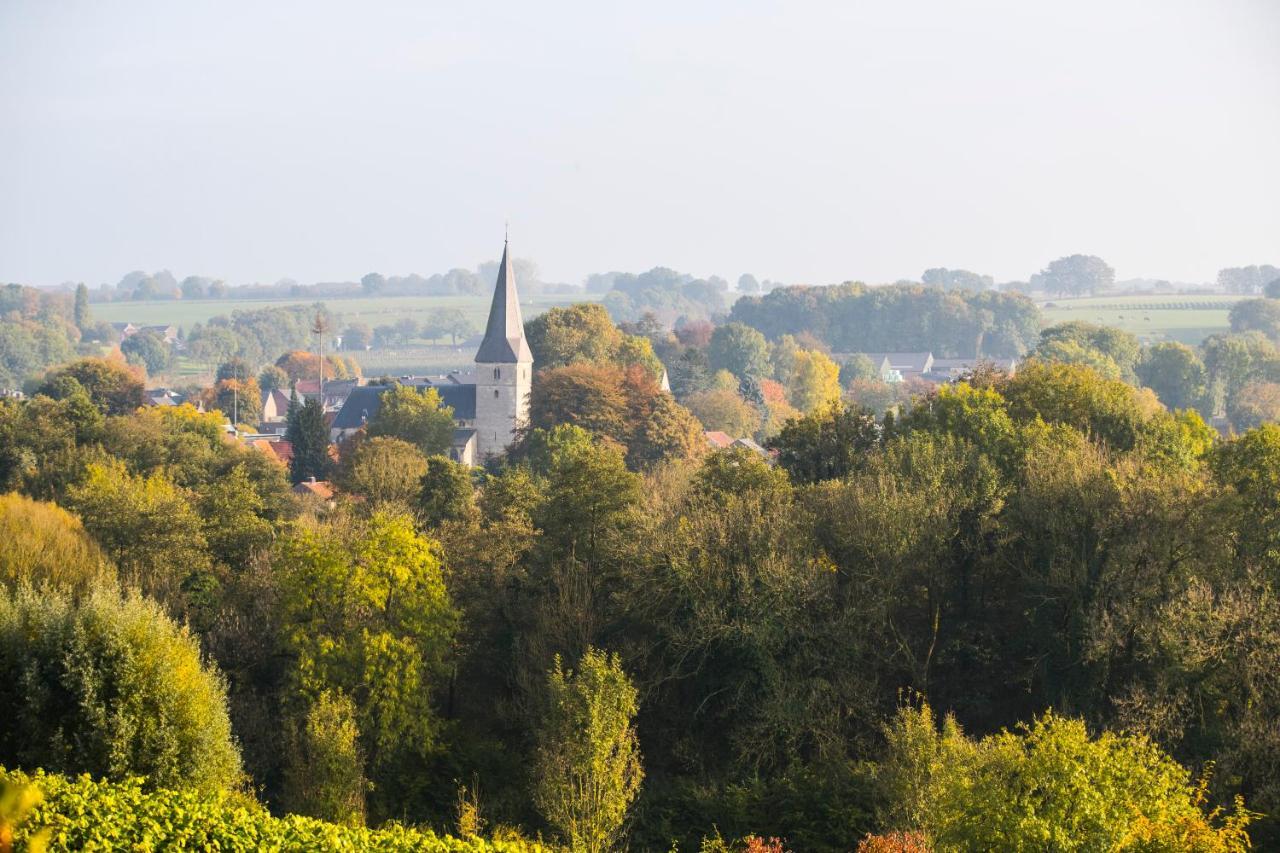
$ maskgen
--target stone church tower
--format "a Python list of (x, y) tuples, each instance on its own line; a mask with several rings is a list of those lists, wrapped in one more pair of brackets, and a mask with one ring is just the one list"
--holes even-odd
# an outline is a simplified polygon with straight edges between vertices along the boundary
[(533, 357), (525, 337), (513, 269), (504, 239), (504, 249), (484, 337), (475, 357), (477, 374), (476, 383), (476, 416), (475, 421), (477, 458), (481, 461), (503, 451), (514, 439), (515, 431), (528, 423)]

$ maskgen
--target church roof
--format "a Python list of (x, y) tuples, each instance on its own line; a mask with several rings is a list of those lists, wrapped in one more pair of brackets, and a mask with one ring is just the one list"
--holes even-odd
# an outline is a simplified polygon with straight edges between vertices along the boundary
[(484, 337), (475, 357), (476, 363), (531, 363), (533, 358), (525, 337), (512, 263), (509, 259), (507, 246), (504, 241), (504, 249)]
[[(359, 386), (352, 391), (334, 419), (332, 428), (344, 430), (357, 430), (378, 414), (381, 404), (381, 395), (392, 386)], [(474, 420), (476, 416), (476, 386), (472, 384), (444, 385), (433, 385), (429, 384), (414, 385), (421, 390), (432, 386), (439, 394), (443, 404), (452, 408), (454, 420)]]

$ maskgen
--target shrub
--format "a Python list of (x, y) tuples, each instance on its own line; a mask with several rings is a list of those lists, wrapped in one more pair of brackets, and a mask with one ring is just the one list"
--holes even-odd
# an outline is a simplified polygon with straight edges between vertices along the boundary
[(50, 850), (112, 849), (145, 850), (185, 850), (370, 851), (434, 853), (541, 853), (548, 850), (540, 844), (521, 840), (492, 841), (455, 838), (393, 824), (378, 830), (341, 826), (302, 816), (272, 817), (258, 805), (241, 796), (190, 790), (146, 790), (137, 778), (114, 784), (84, 776), (74, 779), (39, 772), (29, 775), (0, 769), (0, 787), (36, 788), (42, 797), (19, 821), (14, 834), (15, 851), (30, 851), (33, 837), (46, 831)]
[(114, 570), (76, 517), (52, 503), (37, 501), (16, 493), (0, 495), (0, 553), (0, 584), (14, 589), (22, 582), (39, 587), (47, 584), (65, 590), (82, 591), (96, 581), (114, 578)]
[(196, 641), (164, 615), (159, 606), (134, 594), (124, 598), (111, 588), (99, 587), (78, 601), (52, 589), (38, 593), (25, 584), (14, 593), (0, 586), (0, 704), (6, 719), (0, 727), (0, 763), (72, 773), (89, 772), (117, 780), (144, 774), (154, 786), (190, 786), (211, 790), (235, 785), (240, 779), (240, 757), (232, 741), (224, 687), (218, 675), (202, 666)]

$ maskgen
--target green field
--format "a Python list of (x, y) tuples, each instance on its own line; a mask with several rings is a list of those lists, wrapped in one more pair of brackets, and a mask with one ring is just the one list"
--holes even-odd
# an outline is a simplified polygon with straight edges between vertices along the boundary
[(1229, 330), (1228, 312), (1234, 303), (1247, 297), (1215, 294), (1180, 295), (1176, 294), (1094, 297), (1075, 299), (1055, 299), (1041, 305), (1047, 323), (1052, 324), (1078, 320), (1121, 328), (1148, 342), (1175, 340), (1192, 345), (1199, 344), (1207, 335)]
[[(322, 301), (343, 323), (364, 322), (371, 326), (386, 325), (407, 317), (422, 322), (433, 312), (445, 308), (462, 308), (482, 325), (486, 317), (490, 300), (490, 296), (387, 296), (314, 299), (309, 298), (129, 301), (91, 304), (93, 318), (113, 322), (132, 322), (136, 324), (171, 324), (186, 328), (219, 315), (227, 315), (236, 310), (251, 310), (294, 305), (311, 305)], [(527, 320), (550, 307), (599, 298), (585, 293), (571, 296), (559, 295), (537, 296), (522, 301), (522, 310)]]

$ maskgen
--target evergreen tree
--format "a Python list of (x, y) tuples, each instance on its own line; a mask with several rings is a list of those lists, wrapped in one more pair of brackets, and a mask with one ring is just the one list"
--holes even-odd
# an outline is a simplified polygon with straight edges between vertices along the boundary
[(83, 283), (79, 283), (76, 289), (74, 300), (74, 312), (73, 316), (75, 324), (82, 332), (87, 329), (90, 323), (90, 317), (88, 293), (87, 286)]
[(328, 449), (328, 436), (321, 407), (317, 399), (307, 399), (301, 406), (297, 405), (296, 390), (291, 400), (285, 437), (292, 445), (293, 454), (290, 464), (290, 476), (293, 483), (297, 484), (311, 477), (321, 480), (326, 479), (330, 464)]

